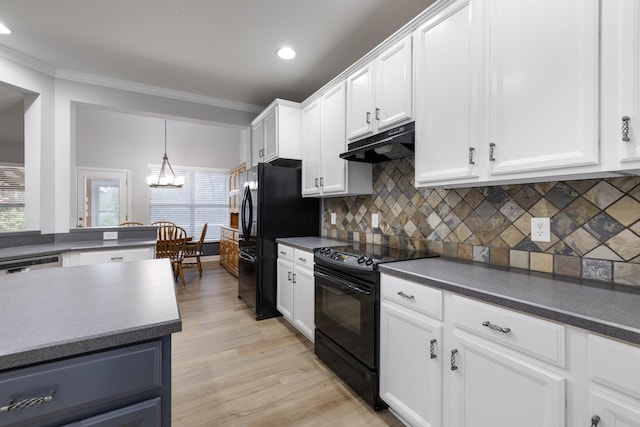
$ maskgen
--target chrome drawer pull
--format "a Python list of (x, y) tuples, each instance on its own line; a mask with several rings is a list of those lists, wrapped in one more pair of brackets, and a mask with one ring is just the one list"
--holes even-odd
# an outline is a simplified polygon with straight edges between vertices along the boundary
[(432, 339), (430, 342), (430, 357), (431, 359), (435, 359), (437, 357), (435, 353), (435, 345), (437, 342), (437, 340), (436, 339)]
[(298, 260), (302, 262), (306, 262), (305, 263), (307, 262), (306, 258), (303, 258), (299, 257)]
[(601, 420), (599, 416), (597, 415), (596, 415), (591, 418), (591, 427), (597, 427), (597, 426)]
[(292, 281), (292, 272), (290, 271), (288, 271), (288, 281)]
[(410, 295), (403, 293), (405, 292), (400, 291), (396, 294), (410, 300), (414, 300), (415, 299), (414, 295)]
[(490, 143), (489, 146), (489, 161), (494, 161), (496, 160), (494, 156), (495, 143)]
[(56, 390), (52, 390), (44, 396), (40, 396), (24, 399), (15, 403), (11, 400), (4, 406), (0, 407), (0, 414), (10, 413), (9, 412), (23, 409), (27, 409), (34, 406), (49, 402), (53, 399)]
[(120, 257), (111, 257), (110, 260), (113, 261), (122, 261), (124, 259), (121, 255)]
[(288, 254), (284, 251), (280, 251), (280, 254), (284, 255)]
[(490, 329), (501, 332), (505, 334), (509, 333), (512, 330), (509, 328), (504, 328), (494, 324), (488, 321), (486, 321), (482, 323), (482, 325), (487, 327)]
[(458, 350), (457, 349), (453, 349), (452, 351), (451, 349), (451, 354), (450, 367), (451, 371), (454, 371), (458, 369), (457, 365), (456, 364), (456, 355), (458, 352)]
[(475, 149), (474, 147), (469, 147), (469, 157), (468, 164), (471, 165), (475, 165), (474, 157), (474, 153)]

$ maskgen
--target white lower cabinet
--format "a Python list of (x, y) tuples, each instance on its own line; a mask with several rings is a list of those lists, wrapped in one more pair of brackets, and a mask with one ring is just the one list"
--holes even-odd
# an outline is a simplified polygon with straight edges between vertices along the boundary
[(285, 245), (278, 244), (277, 276), (277, 309), (285, 318), (310, 340), (314, 343), (315, 320), (314, 322), (315, 283), (313, 269), (313, 253), (289, 247)]
[(155, 258), (155, 249), (152, 245), (148, 247), (111, 250), (97, 250), (75, 251), (64, 253), (62, 259), (63, 267), (72, 266), (89, 265), (118, 262), (126, 262), (153, 259)]
[(450, 348), (449, 379), (452, 383), (451, 394), (452, 410), (449, 425), (463, 427), (487, 426), (498, 427), (541, 427), (561, 427), (566, 425), (565, 402), (565, 378), (561, 376), (547, 371), (539, 366), (524, 361), (500, 348), (463, 332), (456, 331), (453, 338), (449, 343)]
[(416, 311), (399, 306), (384, 299), (381, 303), (380, 358), (380, 396), (392, 409), (396, 415), (412, 425), (435, 427), (441, 426), (441, 367), (443, 362), (441, 345), (443, 329), (441, 323), (430, 319)]

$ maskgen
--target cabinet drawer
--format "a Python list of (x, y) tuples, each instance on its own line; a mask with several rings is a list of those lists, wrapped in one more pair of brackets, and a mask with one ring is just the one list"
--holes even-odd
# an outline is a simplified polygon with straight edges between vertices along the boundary
[(294, 249), (294, 260), (295, 264), (309, 269), (313, 270), (314, 260), (314, 256), (312, 252), (305, 251), (298, 249)]
[(63, 255), (63, 265), (67, 266), (90, 265), (115, 262), (124, 262), (144, 260), (149, 259), (153, 259), (155, 250), (152, 246), (147, 248), (124, 249), (116, 250), (102, 250), (88, 251), (68, 252)]
[(565, 367), (565, 326), (525, 314), (494, 306), (489, 304), (453, 295), (452, 301), (453, 318), (455, 322), (455, 326), (469, 331), (539, 359), (561, 367)]
[(294, 249), (291, 247), (282, 244), (278, 244), (278, 258), (285, 259), (293, 262), (294, 258)]
[(392, 276), (381, 274), (381, 291), (382, 299), (389, 300), (405, 306), (410, 307), (420, 312), (439, 320), (442, 320), (443, 315), (442, 300), (442, 291), (410, 281)]
[[(83, 409), (95, 403), (102, 403), (161, 387), (162, 383), (161, 362), (162, 355), (161, 341), (156, 341), (137, 345), (30, 367), (7, 372), (0, 375), (0, 405), (4, 408), (0, 412), (0, 426), (35, 424), (45, 418), (55, 417), (64, 413), (70, 414), (77, 409)], [(20, 409), (10, 408), (11, 403), (17, 404), (26, 400), (46, 396), (52, 396), (49, 401)]]
[(161, 422), (161, 398), (155, 398), (144, 402), (129, 406), (90, 418), (77, 422), (65, 425), (64, 427), (101, 427), (124, 426), (149, 427), (159, 426)]
[(640, 400), (640, 371), (637, 364), (640, 360), (640, 348), (632, 345), (623, 343), (610, 339), (591, 334), (588, 334), (588, 375), (590, 380), (604, 385), (616, 390), (630, 395)]

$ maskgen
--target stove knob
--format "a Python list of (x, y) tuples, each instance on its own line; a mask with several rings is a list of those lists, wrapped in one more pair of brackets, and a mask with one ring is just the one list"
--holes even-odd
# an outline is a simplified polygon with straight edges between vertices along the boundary
[(320, 254), (326, 254), (328, 252), (328, 248), (324, 247), (325, 248), (321, 248), (319, 251)]
[(365, 262), (366, 260), (367, 259), (363, 256), (361, 256), (360, 259), (359, 257), (357, 261), (359, 265), (360, 264), (361, 264)]
[(365, 265), (369, 266), (373, 264), (374, 262), (375, 261), (371, 258), (368, 258), (365, 263)]

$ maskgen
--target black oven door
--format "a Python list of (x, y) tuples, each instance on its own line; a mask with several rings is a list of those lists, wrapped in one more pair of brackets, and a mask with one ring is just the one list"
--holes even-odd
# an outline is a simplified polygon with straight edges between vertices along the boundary
[(371, 369), (375, 369), (375, 312), (376, 288), (374, 284), (344, 275), (315, 265), (315, 320), (316, 328), (345, 350)]

